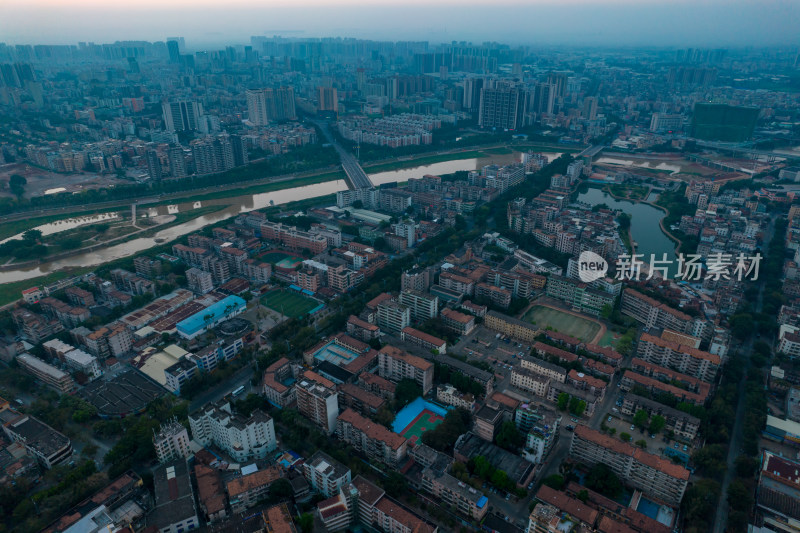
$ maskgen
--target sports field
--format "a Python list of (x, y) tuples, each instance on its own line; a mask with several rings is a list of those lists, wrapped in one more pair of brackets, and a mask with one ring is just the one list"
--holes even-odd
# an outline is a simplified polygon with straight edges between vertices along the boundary
[(292, 269), (300, 263), (302, 259), (285, 252), (279, 251), (270, 251), (260, 255), (262, 260), (273, 265), (284, 268)]
[(276, 290), (265, 294), (262, 298), (262, 302), (265, 306), (289, 317), (300, 317), (320, 306), (320, 303), (313, 299), (305, 296), (296, 292), (284, 290)]
[(423, 433), (436, 427), (443, 422), (444, 418), (439, 415), (434, 413), (428, 409), (424, 409), (403, 431), (401, 435), (415, 443), (420, 440)]
[(598, 322), (545, 306), (537, 305), (527, 312), (523, 320), (533, 323), (540, 329), (545, 329), (549, 327), (557, 331), (580, 339), (586, 342), (591, 342), (600, 330), (601, 326)]

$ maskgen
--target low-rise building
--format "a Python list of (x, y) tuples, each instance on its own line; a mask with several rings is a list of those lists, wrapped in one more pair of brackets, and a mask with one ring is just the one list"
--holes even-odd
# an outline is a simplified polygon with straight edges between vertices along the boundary
[(267, 497), (270, 485), (283, 477), (283, 473), (279, 466), (271, 466), (264, 469), (249, 473), (233, 479), (226, 484), (226, 491), (227, 491), (231, 508), (234, 513), (242, 512), (252, 507)]
[(147, 517), (146, 525), (153, 528), (160, 533), (179, 533), (197, 528), (200, 524), (190, 478), (188, 466), (185, 459), (179, 459), (158, 466), (153, 473), (153, 478), (155, 498), (155, 507)]
[(401, 339), (412, 344), (418, 345), (427, 350), (435, 350), (436, 354), (445, 354), (447, 349), (447, 345), (446, 341), (437, 337), (411, 327), (405, 327), (401, 332)]
[(422, 488), (443, 502), (455, 508), (457, 512), (473, 520), (479, 521), (488, 513), (488, 498), (480, 491), (468, 485), (447, 473), (430, 468), (426, 468), (422, 473)]
[(363, 417), (351, 409), (347, 409), (339, 415), (337, 422), (337, 436), (342, 440), (350, 444), (358, 451), (362, 452), (368, 457), (383, 463), (390, 467), (395, 468), (399, 466), (407, 454), (407, 443), (406, 439), (381, 425)]
[(492, 330), (529, 344), (533, 343), (535, 339), (538, 335), (539, 331), (534, 325), (495, 311), (488, 311), (485, 316), (484, 326)]
[(21, 367), (40, 381), (61, 393), (69, 393), (73, 391), (75, 387), (75, 383), (70, 375), (32, 355), (27, 353), (17, 355), (16, 360)]
[(436, 393), (437, 400), (445, 404), (466, 409), (471, 412), (475, 409), (475, 399), (473, 395), (468, 393), (462, 393), (452, 385), (447, 384), (437, 386)]

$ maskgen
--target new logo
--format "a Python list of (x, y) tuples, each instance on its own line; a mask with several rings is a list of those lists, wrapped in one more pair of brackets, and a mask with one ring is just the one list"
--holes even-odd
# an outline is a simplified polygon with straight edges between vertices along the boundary
[(590, 251), (585, 251), (580, 254), (578, 262), (578, 269), (579, 277), (583, 282), (588, 283), (605, 277), (608, 271), (608, 264), (602, 256)]

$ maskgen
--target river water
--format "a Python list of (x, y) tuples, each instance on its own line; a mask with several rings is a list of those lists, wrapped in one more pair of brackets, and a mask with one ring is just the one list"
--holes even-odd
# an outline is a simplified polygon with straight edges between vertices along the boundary
[[(24, 280), (44, 275), (65, 268), (94, 266), (139, 253), (157, 245), (172, 241), (182, 236), (199, 230), (206, 226), (235, 216), (242, 213), (275, 205), (333, 194), (348, 187), (343, 179), (265, 193), (229, 197), (205, 201), (189, 202), (153, 207), (141, 206), (137, 207), (137, 217), (146, 214), (150, 216), (183, 213), (202, 207), (227, 204), (226, 208), (159, 231), (150, 237), (139, 238), (98, 250), (32, 266), (0, 272), (0, 284)], [(399, 170), (369, 174), (372, 182), (377, 185), (394, 182), (401, 182), (428, 174), (447, 174), (463, 170), (473, 170), (492, 163), (501, 164), (520, 161), (521, 153), (516, 152), (509, 154), (493, 155), (489, 157), (452, 160)], [(70, 218), (36, 227), (47, 235), (69, 229), (118, 217), (118, 212), (102, 215)], [(561, 155), (560, 153), (544, 153), (551, 161)]]
[(592, 205), (605, 204), (612, 209), (619, 209), (631, 216), (631, 224), (630, 229), (632, 238), (636, 245), (636, 254), (643, 254), (642, 261), (648, 264), (652, 253), (659, 261), (665, 253), (666, 258), (674, 264), (676, 257), (675, 250), (676, 246), (674, 242), (667, 237), (661, 229), (659, 222), (665, 216), (664, 212), (648, 204), (626, 200), (617, 200), (610, 195), (597, 188), (589, 188), (587, 192), (578, 195), (577, 200)]

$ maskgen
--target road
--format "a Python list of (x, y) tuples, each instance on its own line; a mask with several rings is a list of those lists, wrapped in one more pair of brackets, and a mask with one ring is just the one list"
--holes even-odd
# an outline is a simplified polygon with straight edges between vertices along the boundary
[(333, 145), (340, 157), (343, 169), (347, 175), (352, 187), (356, 189), (363, 188), (372, 188), (373, 184), (366, 173), (353, 155), (346, 151), (335, 139), (331, 133), (327, 122), (313, 120), (312, 122), (319, 127), (328, 142)]
[(242, 397), (251, 392), (256, 392), (251, 385), (250, 381), (253, 376), (254, 368), (253, 364), (249, 363), (237, 371), (230, 377), (226, 380), (220, 383), (193, 399), (190, 403), (189, 411), (190, 413), (208, 403), (217, 401), (227, 394), (241, 386), (245, 386), (245, 393)]
[[(730, 483), (734, 480), (735, 470), (735, 460), (739, 455), (742, 447), (743, 429), (743, 421), (745, 413), (745, 393), (746, 377), (750, 364), (750, 357), (755, 339), (753, 333), (745, 344), (740, 345), (738, 353), (744, 356), (741, 363), (744, 367), (741, 378), (738, 384), (736, 414), (728, 448), (727, 465), (720, 492), (720, 501), (715, 518), (713, 533), (723, 533), (726, 528), (728, 517), (728, 506), (725, 500)], [(762, 309), (764, 287), (762, 279), (759, 283), (759, 292), (755, 308), (756, 312), (760, 313)], [(770, 243), (774, 232), (774, 218), (771, 220), (764, 239), (765, 244)]]

